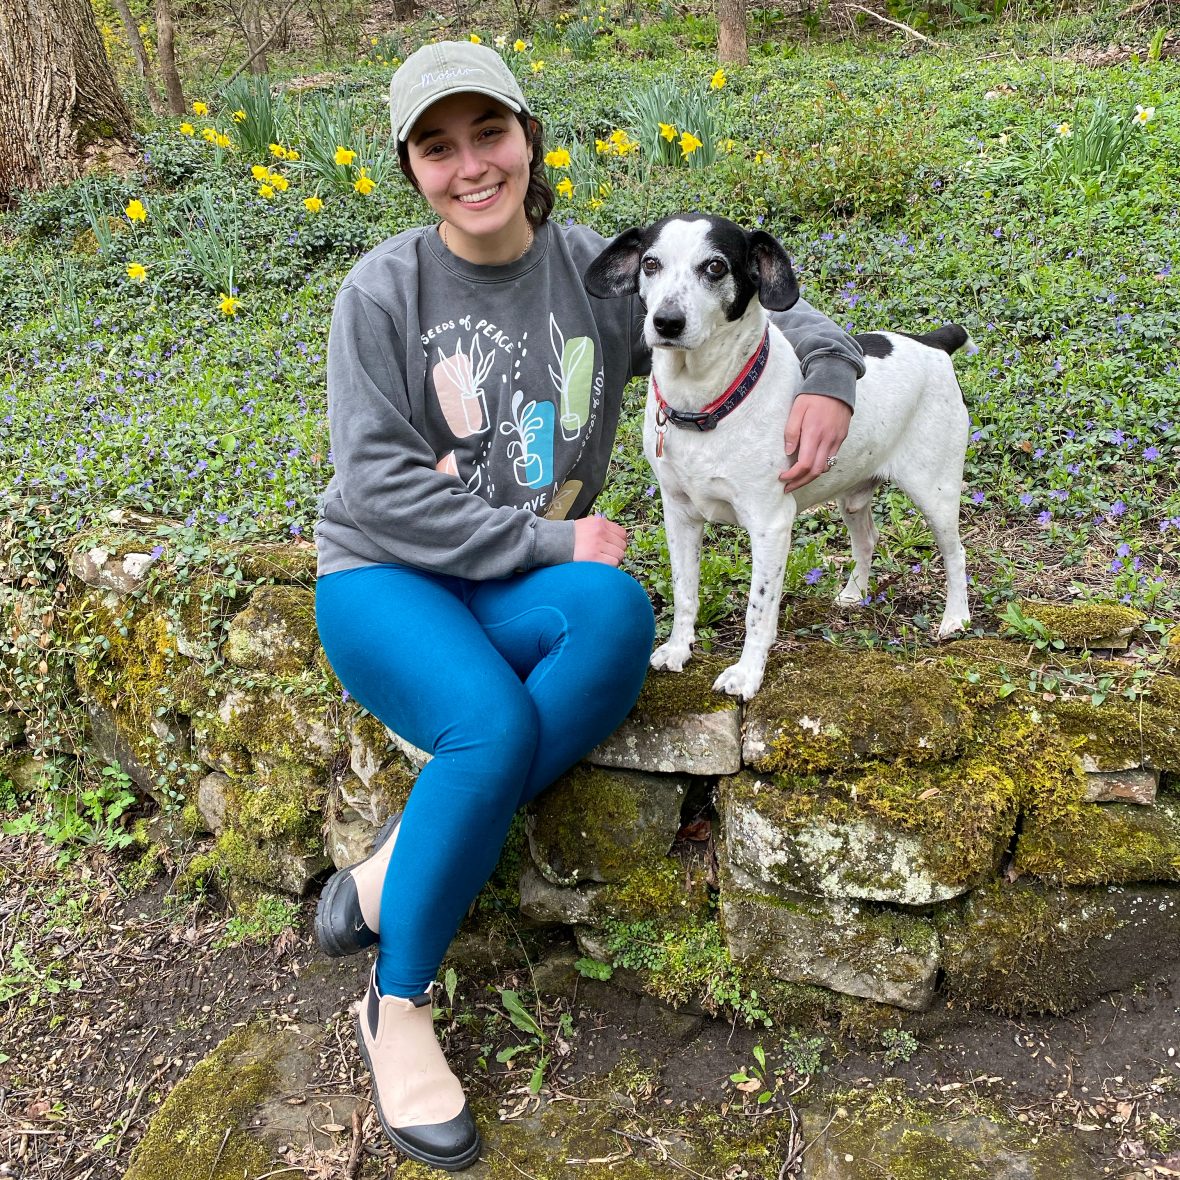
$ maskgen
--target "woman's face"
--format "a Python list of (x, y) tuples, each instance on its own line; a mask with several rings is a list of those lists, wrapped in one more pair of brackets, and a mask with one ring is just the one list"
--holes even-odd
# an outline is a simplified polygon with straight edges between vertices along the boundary
[(437, 215), (449, 224), (448, 243), (462, 255), (464, 244), (482, 256), (497, 254), (496, 245), (520, 249), (520, 239), (527, 225), (523, 204), (527, 190), (532, 149), (515, 114), (493, 99), (473, 93), (451, 95), (428, 108), (417, 121), (408, 138), (409, 164), (421, 191)]

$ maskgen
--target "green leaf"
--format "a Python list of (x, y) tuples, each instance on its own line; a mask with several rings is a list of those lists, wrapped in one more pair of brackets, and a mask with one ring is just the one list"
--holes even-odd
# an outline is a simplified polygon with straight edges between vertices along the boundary
[(513, 1024), (521, 1030), (543, 1039), (543, 1030), (534, 1017), (523, 1005), (515, 991), (508, 989), (499, 989), (503, 1005)]
[(760, 1045), (755, 1045), (752, 1051), (754, 1057), (764, 1071), (766, 1068), (766, 1056), (763, 1047)]

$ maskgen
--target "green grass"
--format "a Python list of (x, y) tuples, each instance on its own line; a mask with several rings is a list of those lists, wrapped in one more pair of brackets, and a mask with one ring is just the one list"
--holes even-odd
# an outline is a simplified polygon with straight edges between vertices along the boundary
[[(1180, 282), (1174, 221), (1180, 177), (1180, 121), (1173, 101), (1180, 68), (1173, 59), (1087, 68), (1068, 54), (1079, 46), (1150, 41), (1151, 34), (1098, 10), (1057, 24), (966, 19), (937, 33), (950, 47), (932, 52), (901, 38), (809, 44), (765, 29), (751, 67), (732, 70), (716, 97), (726, 142), (709, 168), (656, 168), (633, 156), (600, 158), (610, 190), (582, 189), (556, 209), (609, 233), (681, 208), (703, 207), (773, 231), (791, 250), (807, 298), (852, 330), (894, 327), (917, 332), (953, 319), (967, 326), (979, 351), (956, 362), (973, 421), (962, 514), (976, 621), (994, 631), (994, 614), (1018, 592), (1122, 600), (1161, 618), (1179, 613)], [(51, 551), (110, 507), (128, 506), (181, 520), (175, 547), (232, 538), (309, 539), (331, 462), (325, 419), (324, 358), (333, 295), (358, 253), (429, 214), (394, 169), (379, 170), (372, 194), (326, 187), (306, 162), (323, 159), (314, 99), (288, 96), (283, 141), (300, 159), (247, 158), (201, 139), (205, 125), (232, 134), (232, 108), (215, 105), (187, 137), (174, 119), (144, 126), (144, 171), (31, 196), (0, 220), (0, 275), (7, 307), (0, 373), (0, 475), (16, 544), (10, 559), (25, 578), (52, 583)], [(593, 42), (563, 21), (528, 33), (529, 50), (513, 60), (555, 147), (588, 148), (624, 124), (628, 98), (663, 78), (705, 88), (716, 64), (708, 51), (708, 20), (628, 9), (605, 14)], [(884, 535), (872, 605), (854, 629), (862, 641), (918, 639), (940, 611), (941, 575), (927, 532), (901, 495), (882, 493), (878, 507)], [(601, 505), (633, 530), (632, 567), (665, 606), (667, 571), (654, 482), (639, 451), (640, 386), (629, 391), (614, 473)], [(788, 586), (795, 604), (826, 603), (837, 588), (848, 545), (835, 511), (819, 510), (800, 522), (801, 561)], [(359, 60), (341, 71), (363, 164), (384, 147), (386, 66)], [(705, 596), (712, 627), (740, 617), (748, 562), (741, 537), (719, 529)], [(1108, 117), (1100, 150), (1063, 153), (1054, 137), (1064, 121), (1079, 135), (1097, 110), (1128, 119), (1137, 105), (1156, 108), (1153, 120), (1113, 148)], [(267, 200), (250, 166), (275, 166), (290, 186)], [(795, 625), (832, 632), (833, 616), (800, 609)], [(147, 205), (148, 221), (134, 225), (122, 211), (133, 197)], [(237, 294), (236, 314), (219, 311), (222, 294)], [(289, 62), (289, 73), (307, 73), (316, 62)], [(324, 208), (310, 212), (302, 202), (318, 192)], [(129, 264), (145, 267), (144, 282), (127, 277)]]

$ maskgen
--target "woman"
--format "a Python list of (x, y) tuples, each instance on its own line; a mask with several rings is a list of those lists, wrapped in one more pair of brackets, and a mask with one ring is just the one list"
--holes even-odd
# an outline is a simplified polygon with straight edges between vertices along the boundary
[[(476, 1161), (481, 1143), (463, 1093), (434, 1036), (429, 988), (461, 918), (495, 866), (513, 814), (612, 732), (629, 712), (642, 686), (653, 637), (652, 609), (642, 588), (618, 568), (628, 540), (623, 527), (589, 512), (605, 478), (625, 383), (648, 366), (635, 300), (594, 300), (583, 291), (580, 274), (606, 243), (586, 227), (555, 228), (548, 219), (554, 199), (544, 172), (542, 134), (515, 79), (495, 51), (455, 41), (420, 48), (396, 71), (391, 86), (392, 121), (403, 171), (434, 211), (438, 223), (394, 236), (357, 262), (337, 297), (328, 347), (329, 419), (335, 468), (318, 523), (317, 621), (325, 653), (348, 692), (397, 734), (432, 754), (403, 810), (379, 832), (371, 857), (332, 876), (317, 908), (316, 933), (327, 954), (349, 954), (380, 940), (377, 960), (358, 1018), (358, 1043), (373, 1075), (375, 1103), (386, 1135), (408, 1156), (449, 1171)], [(803, 303), (778, 319), (802, 358), (810, 395), (797, 398), (788, 491), (820, 473), (846, 433), (854, 387), (863, 367), (856, 344)]]

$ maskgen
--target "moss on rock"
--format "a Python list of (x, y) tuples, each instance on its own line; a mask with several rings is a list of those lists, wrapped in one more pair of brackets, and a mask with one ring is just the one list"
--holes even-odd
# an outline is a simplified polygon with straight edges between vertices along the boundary
[(660, 722), (685, 715), (705, 714), (736, 708), (738, 703), (730, 696), (713, 690), (713, 683), (731, 661), (717, 656), (694, 657), (679, 674), (663, 670), (650, 670), (632, 714), (640, 720)]
[(1080, 603), (1060, 604), (1024, 599), (1019, 602), (1020, 613), (1026, 618), (1039, 623), (1046, 629), (1051, 639), (1060, 640), (1070, 649), (1103, 649), (1126, 646), (1127, 638), (1144, 620), (1145, 616), (1140, 612), (1116, 603)]
[(251, 595), (247, 606), (235, 615), (228, 628), (225, 654), (231, 663), (240, 667), (283, 675), (296, 675), (313, 664), (319, 645), (316, 627), (314, 592), (290, 585), (260, 586)]

